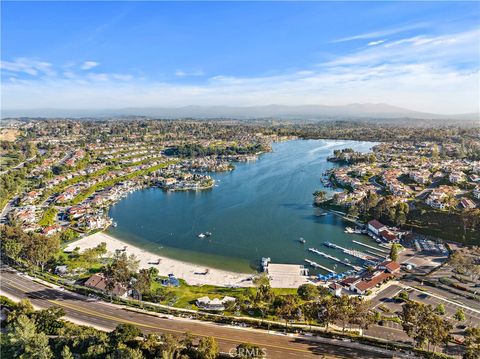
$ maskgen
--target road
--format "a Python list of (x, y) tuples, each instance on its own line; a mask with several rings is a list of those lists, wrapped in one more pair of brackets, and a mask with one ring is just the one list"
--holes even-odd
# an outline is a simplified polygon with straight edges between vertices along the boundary
[(12, 167), (0, 172), (0, 175), (6, 174), (7, 173), (11, 171), (11, 170), (18, 169), (24, 166), (26, 162), (27, 163), (32, 161), (37, 157), (36, 155), (27, 159), (23, 162), (16, 165), (17, 166)]
[(8, 202), (2, 210), (0, 214), (0, 224), (5, 224), (7, 221), (7, 215), (10, 211), (14, 205), (14, 204), (19, 198), (20, 197), (16, 196), (15, 197), (8, 201)]
[(76, 294), (51, 288), (33, 281), (7, 268), (1, 268), (1, 293), (10, 297), (19, 298), (29, 298), (33, 305), (40, 308), (55, 306), (62, 307), (66, 313), (66, 318), (75, 322), (94, 326), (106, 330), (110, 330), (120, 323), (130, 323), (135, 325), (145, 332), (170, 333), (178, 336), (188, 331), (196, 336), (212, 336), (217, 340), (222, 351), (227, 352), (240, 343), (247, 342), (256, 344), (266, 349), (268, 358), (332, 358), (386, 358), (401, 357), (397, 353), (360, 344), (329, 339), (303, 336), (291, 336), (246, 328), (238, 328), (229, 326), (178, 318), (173, 319), (161, 318), (153, 314), (147, 314), (130, 311), (123, 307), (99, 301), (87, 301), (87, 298)]

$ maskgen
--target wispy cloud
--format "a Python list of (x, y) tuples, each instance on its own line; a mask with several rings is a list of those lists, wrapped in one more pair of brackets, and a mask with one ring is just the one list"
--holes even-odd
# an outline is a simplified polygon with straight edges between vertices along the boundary
[(177, 77), (181, 77), (179, 78), (186, 77), (194, 77), (203, 76), (205, 75), (203, 71), (199, 70), (191, 71), (178, 70), (173, 74)]
[(372, 41), (367, 44), (367, 46), (375, 46), (383, 43), (387, 40), (378, 40), (376, 41)]
[[(418, 35), (395, 40), (371, 41), (358, 50), (312, 67), (273, 76), (242, 77), (227, 75), (219, 75), (188, 81), (188, 76), (195, 76), (193, 72), (177, 70), (176, 77), (184, 77), (185, 81), (162, 82), (155, 79), (141, 79), (130, 74), (70, 70), (58, 71), (50, 65), (30, 66), (13, 66), (8, 62), (6, 66), (17, 71), (42, 73), (42, 76), (14, 79), (4, 78), (2, 102), (8, 109), (49, 107), (86, 109), (161, 106), (208, 105), (260, 105), (278, 103), (294, 105), (309, 104), (340, 105), (355, 102), (382, 102), (426, 112), (441, 113), (458, 113), (478, 111), (480, 69), (479, 28), (468, 31), (437, 36)], [(45, 69), (48, 69), (56, 75), (47, 76)]]
[(46, 75), (51, 76), (55, 74), (52, 68), (52, 64), (47, 62), (34, 60), (25, 58), (18, 58), (13, 61), (0, 61), (0, 67), (3, 71), (15, 74), (18, 73), (23, 73), (32, 76)]
[(410, 24), (393, 28), (370, 32), (358, 34), (354, 35), (333, 40), (332, 42), (335, 43), (345, 42), (357, 40), (365, 40), (377, 38), (381, 38), (387, 36), (406, 32), (408, 31), (421, 29), (427, 27), (428, 24), (424, 23), (416, 23), (414, 24)]
[(98, 62), (92, 61), (86, 61), (81, 65), (81, 69), (84, 70), (89, 70), (96, 67), (100, 65)]

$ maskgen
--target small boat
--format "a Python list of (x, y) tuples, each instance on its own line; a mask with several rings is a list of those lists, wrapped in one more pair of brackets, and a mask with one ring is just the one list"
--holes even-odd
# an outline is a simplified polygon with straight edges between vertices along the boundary
[(347, 233), (354, 233), (354, 230), (350, 227), (346, 227), (344, 232)]
[(331, 248), (336, 248), (336, 245), (330, 242), (324, 242), (323, 244), (328, 247)]
[(201, 233), (197, 236), (200, 238), (204, 238), (205, 236), (205, 234), (203, 233)]
[(302, 237), (300, 237), (298, 241), (303, 244), (307, 243), (306, 242), (306, 240)]
[(112, 225), (113, 227), (117, 227), (117, 222), (113, 222)]
[(209, 237), (213, 234), (211, 232), (205, 232), (205, 236)]

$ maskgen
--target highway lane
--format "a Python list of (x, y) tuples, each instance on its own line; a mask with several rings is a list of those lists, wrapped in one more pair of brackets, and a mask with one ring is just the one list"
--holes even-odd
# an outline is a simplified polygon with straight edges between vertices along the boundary
[(222, 351), (228, 352), (232, 348), (243, 342), (254, 343), (266, 349), (269, 358), (311, 358), (315, 357), (336, 358), (391, 358), (393, 353), (384, 351), (378, 352), (379, 349), (353, 343), (334, 342), (323, 339), (316, 340), (310, 337), (290, 336), (269, 333), (262, 331), (240, 328), (184, 319), (166, 319), (151, 315), (129, 311), (119, 306), (101, 302), (89, 302), (86, 297), (50, 288), (7, 270), (2, 270), (1, 292), (19, 298), (29, 298), (35, 306), (43, 308), (55, 305), (61, 307), (65, 310), (67, 319), (110, 330), (120, 323), (130, 323), (135, 325), (145, 332), (170, 333), (178, 336), (188, 331), (196, 336), (211, 336), (216, 338)]

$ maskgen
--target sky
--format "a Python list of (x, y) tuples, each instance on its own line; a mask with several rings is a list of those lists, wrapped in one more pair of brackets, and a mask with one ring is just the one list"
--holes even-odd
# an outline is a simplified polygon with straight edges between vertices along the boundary
[(20, 110), (47, 108), (76, 109), (118, 109), (130, 107), (178, 107), (192, 105), (252, 106), (276, 104), (289, 105), (341, 105), (355, 103), (383, 103), (431, 113), (452, 114), (479, 112), (480, 60), (480, 2), (132, 2), (19, 2), (1, 1), (1, 102), (3, 110)]

